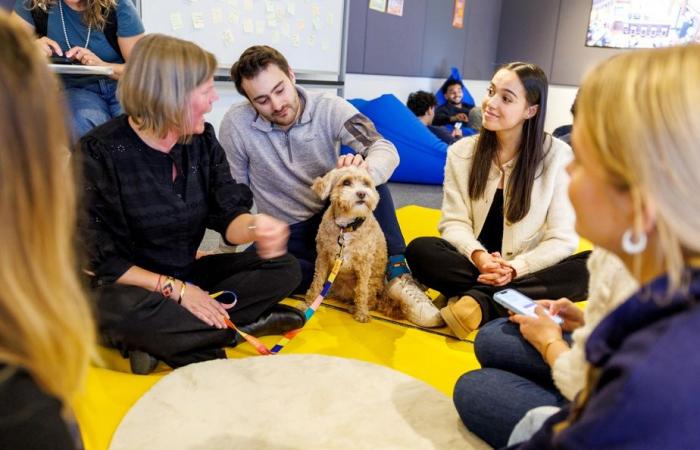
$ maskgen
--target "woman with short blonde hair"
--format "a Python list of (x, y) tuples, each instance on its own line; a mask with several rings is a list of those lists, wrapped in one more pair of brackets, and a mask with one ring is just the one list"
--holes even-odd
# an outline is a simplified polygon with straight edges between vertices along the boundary
[[(133, 373), (149, 373), (160, 359), (172, 367), (225, 356), (223, 347), (237, 345), (237, 334), (226, 326), (228, 318), (251, 335), (278, 334), (303, 326), (304, 317), (297, 309), (276, 304), (294, 290), (300, 279), (298, 262), (286, 252), (287, 224), (264, 214), (251, 215), (252, 195), (248, 187), (233, 180), (227, 160), (211, 125), (204, 120), (217, 98), (213, 77), (216, 61), (213, 55), (188, 41), (158, 34), (147, 36), (136, 45), (119, 91), (127, 113), (91, 131), (81, 139), (80, 154), (84, 160), (87, 219), (82, 228), (88, 244), (101, 333), (106, 343), (129, 356)], [(239, 244), (255, 241), (258, 253), (248, 252), (195, 257), (207, 227), (218, 232), (230, 243)]]
[(204, 51), (192, 42), (170, 39), (162, 35), (152, 34), (143, 38), (147, 43), (137, 47), (131, 57), (137, 61), (121, 80), (117, 94), (126, 114), (132, 117), (138, 126), (161, 137), (165, 136), (170, 130), (184, 128), (189, 120), (187, 107), (188, 93), (214, 76), (217, 65), (214, 55)]
[(0, 10), (0, 119), (0, 287), (0, 448), (57, 449), (74, 448), (68, 429), (61, 415), (81, 386), (93, 347), (94, 333), (90, 310), (77, 275), (77, 263), (74, 250), (75, 214), (76, 201), (73, 174), (68, 165), (68, 140), (62, 114), (63, 99), (56, 80), (36, 51), (29, 36), (14, 20)]
[[(573, 403), (548, 420), (540, 431), (518, 449), (571, 448), (661, 449), (674, 448), (700, 448), (700, 435), (697, 431), (697, 399), (694, 393), (700, 391), (700, 357), (697, 352), (697, 331), (700, 327), (700, 213), (700, 150), (700, 86), (696, 80), (700, 69), (700, 45), (628, 52), (603, 62), (585, 78), (578, 96), (572, 139), (576, 160), (568, 167), (572, 177), (569, 194), (577, 214), (577, 230), (584, 237), (618, 255), (643, 287), (600, 323), (588, 339), (586, 356), (589, 364), (586, 386)], [(544, 336), (535, 346), (541, 346), (549, 337)]]

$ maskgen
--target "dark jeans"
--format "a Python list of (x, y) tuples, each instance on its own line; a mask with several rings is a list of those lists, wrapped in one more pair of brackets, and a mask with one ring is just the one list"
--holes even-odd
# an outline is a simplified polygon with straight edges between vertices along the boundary
[(442, 239), (434, 237), (423, 237), (412, 240), (406, 251), (406, 258), (415, 278), (423, 284), (440, 292), (447, 297), (470, 295), (481, 305), (483, 324), (498, 317), (505, 317), (509, 314), (506, 309), (493, 301), (493, 293), (506, 288), (513, 288), (533, 299), (557, 299), (565, 296), (575, 302), (586, 298), (589, 274), (586, 265), (590, 251), (575, 254), (552, 266), (516, 279), (506, 286), (498, 287), (477, 283), (479, 271), (467, 258), (459, 253), (454, 246)]
[[(517, 325), (501, 317), (489, 323), (479, 330), (474, 344), (476, 356), (483, 368), (463, 374), (458, 380), (453, 395), (454, 403), (462, 420), (468, 429), (496, 448), (505, 446), (514, 427), (530, 409), (541, 406), (563, 406), (568, 402), (559, 392), (552, 381), (551, 369), (542, 358), (538, 351), (523, 338)], [(570, 343), (571, 339), (568, 333), (563, 336)]]
[[(120, 350), (125, 356), (129, 350), (142, 350), (156, 357), (173, 368), (196, 362), (226, 357), (222, 347), (234, 345), (235, 333), (229, 329), (219, 329), (209, 326), (171, 299), (139, 287), (116, 283), (96, 288), (98, 324), (104, 343)], [(237, 305), (228, 311), (231, 319), (236, 325), (245, 325), (254, 321), (266, 311), (290, 294), (301, 279), (297, 260), (288, 254), (271, 260), (263, 260), (253, 252), (210, 255), (197, 260), (192, 270), (182, 278), (209, 292), (228, 290), (235, 292), (238, 298)]]
[(121, 114), (123, 111), (119, 102), (116, 96), (117, 85), (117, 81), (107, 78), (102, 78), (84, 86), (72, 86), (66, 87), (65, 92), (72, 119), (73, 133), (73, 137), (76, 141), (93, 128)]
[[(298, 259), (301, 267), (302, 280), (295, 292), (303, 294), (307, 291), (313, 279), (316, 256), (316, 237), (324, 210), (304, 221), (290, 225), (290, 236), (288, 244), (288, 251)], [(406, 246), (397, 218), (394, 205), (388, 185), (383, 184), (376, 187), (380, 197), (377, 207), (373, 213), (386, 237), (388, 254), (393, 255), (405, 254)]]

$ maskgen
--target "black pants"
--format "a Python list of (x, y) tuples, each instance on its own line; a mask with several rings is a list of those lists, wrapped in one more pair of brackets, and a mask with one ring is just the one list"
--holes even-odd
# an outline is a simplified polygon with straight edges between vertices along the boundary
[[(95, 289), (99, 330), (105, 344), (118, 349), (125, 355), (130, 350), (141, 350), (149, 353), (174, 368), (196, 362), (226, 357), (222, 347), (234, 345), (235, 333), (229, 329), (217, 329), (206, 324), (176, 302), (157, 293), (139, 287), (119, 284), (111, 284)], [(298, 263), (294, 257), (288, 254), (271, 260), (263, 260), (254, 253), (246, 252), (206, 256), (196, 261), (192, 270), (183, 279), (209, 292), (228, 290), (235, 292), (238, 297), (237, 305), (228, 311), (232, 322), (241, 326), (252, 322), (291, 293), (300, 281), (300, 271)]]
[(533, 299), (555, 299), (566, 297), (574, 301), (584, 300), (587, 296), (588, 280), (589, 276), (586, 264), (590, 251), (573, 255), (552, 266), (516, 279), (506, 286), (497, 287), (476, 282), (480, 273), (470, 260), (458, 252), (456, 248), (445, 240), (434, 237), (422, 237), (414, 240), (407, 246), (406, 257), (415, 279), (448, 297), (470, 295), (480, 304), (482, 312), (482, 325), (498, 317), (508, 316), (508, 311), (493, 300), (493, 293), (506, 288), (513, 288)]

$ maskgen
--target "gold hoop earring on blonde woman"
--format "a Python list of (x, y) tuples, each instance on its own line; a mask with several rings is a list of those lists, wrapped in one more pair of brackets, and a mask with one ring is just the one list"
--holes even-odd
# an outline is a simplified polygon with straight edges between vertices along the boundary
[(647, 241), (647, 236), (644, 232), (640, 232), (635, 236), (634, 231), (630, 228), (624, 232), (622, 236), (621, 241), (622, 248), (624, 252), (631, 255), (638, 254), (642, 252), (646, 249)]

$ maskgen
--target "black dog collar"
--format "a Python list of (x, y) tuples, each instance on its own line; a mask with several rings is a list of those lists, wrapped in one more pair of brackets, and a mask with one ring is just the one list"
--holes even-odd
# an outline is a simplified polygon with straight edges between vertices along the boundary
[(363, 217), (357, 217), (351, 222), (344, 226), (338, 226), (340, 227), (342, 232), (351, 232), (355, 231), (365, 222), (365, 218)]

